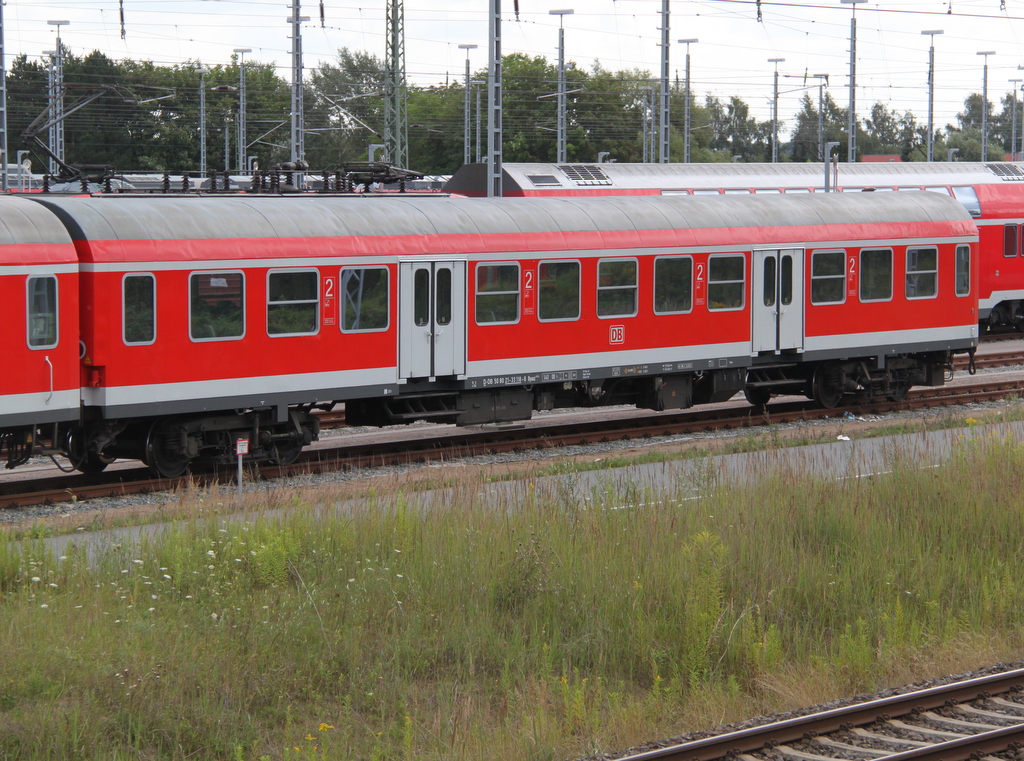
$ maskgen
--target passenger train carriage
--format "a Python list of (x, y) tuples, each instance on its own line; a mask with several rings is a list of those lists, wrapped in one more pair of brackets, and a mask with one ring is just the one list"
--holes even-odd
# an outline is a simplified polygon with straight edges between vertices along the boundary
[[(975, 218), (980, 233), (979, 318), (987, 326), (1005, 325), (1024, 326), (1024, 164), (1005, 162), (859, 162), (832, 164), (828, 186), (846, 192), (923, 190), (956, 197)], [(789, 163), (543, 164), (539, 163), (504, 163), (502, 178), (505, 197), (644, 195), (799, 194), (823, 192), (826, 182), (823, 164)], [(445, 191), (472, 196), (486, 195), (486, 165), (472, 164), (462, 167), (445, 186)]]
[[(649, 197), (510, 199), (332, 196), (130, 197), (124, 196), (10, 198), (53, 237), (70, 236), (77, 251), (80, 287), (60, 290), (60, 315), (72, 332), (75, 311), (81, 314), (81, 413), (52, 437), (81, 470), (99, 470), (114, 458), (139, 458), (163, 476), (181, 473), (193, 462), (231, 462), (237, 438), (251, 440), (250, 458), (289, 462), (318, 434), (315, 411), (344, 401), (349, 425), (384, 425), (422, 420), (472, 425), (526, 419), (536, 409), (621, 403), (662, 410), (727, 399), (741, 391), (759, 405), (776, 393), (800, 393), (832, 407), (845, 395), (900, 398), (912, 384), (941, 385), (955, 352), (972, 352), (977, 343), (977, 229), (963, 205), (933, 193), (700, 198)], [(28, 443), (0, 420), (10, 451), (24, 452)], [(3, 308), (26, 311), (25, 303), (10, 297)], [(23, 289), (32, 273), (19, 271)]]
[(64, 424), (79, 419), (79, 389), (78, 256), (67, 231), (41, 206), (0, 197), (0, 307), (3, 311), (3, 327), (0, 331), (0, 438), (0, 444), (8, 443), (10, 462), (20, 463), (26, 459), (34, 441), (37, 427)]

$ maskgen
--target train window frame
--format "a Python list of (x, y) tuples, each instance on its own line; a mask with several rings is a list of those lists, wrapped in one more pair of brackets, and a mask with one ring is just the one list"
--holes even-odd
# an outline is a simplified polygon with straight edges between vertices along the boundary
[[(189, 337), (192, 342), (203, 343), (225, 341), (236, 341), (245, 339), (247, 330), (246, 307), (246, 279), (244, 270), (196, 270), (189, 272), (188, 284), (189, 298)], [(195, 320), (196, 314), (193, 293), (193, 279), (199, 276), (228, 276), (238, 275), (240, 279), (238, 292), (240, 301), (241, 323), (240, 333), (236, 334), (209, 336), (195, 336), (195, 330), (196, 325)]]
[[(933, 245), (907, 246), (905, 254), (905, 297), (909, 300), (933, 299), (938, 297), (939, 287), (938, 275), (939, 269), (939, 256), (938, 247)], [(919, 256), (921, 252), (932, 252), (934, 256), (934, 268), (928, 269), (919, 268), (919, 259), (911, 259), (915, 254)], [(918, 295), (922, 282), (927, 283), (930, 274), (932, 286), (930, 292), (923, 295)]]
[[(579, 259), (563, 260), (548, 260), (540, 260), (537, 265), (537, 318), (539, 322), (546, 323), (579, 321), (581, 317), (582, 279), (582, 264)], [(565, 317), (546, 317), (542, 316), (544, 305), (545, 281), (542, 277), (542, 268), (546, 265), (575, 265), (576, 271), (576, 311), (575, 316)]]
[[(955, 272), (954, 283), (955, 295), (958, 297), (965, 297), (971, 294), (971, 247), (966, 244), (960, 244), (956, 246), (955, 255)], [(966, 288), (961, 291), (961, 283), (966, 281)]]
[[(744, 253), (720, 253), (709, 255), (707, 261), (707, 282), (706, 305), (709, 312), (743, 311), (747, 305), (746, 301), (748, 274), (748, 261), (749, 255)], [(732, 279), (726, 280), (712, 280), (712, 265), (715, 261), (727, 258), (738, 258), (742, 261), (743, 271), (741, 280)], [(734, 285), (740, 283), (740, 304), (736, 306), (722, 306), (718, 307), (712, 306), (712, 286), (719, 286)]]
[(1013, 258), (1019, 256), (1020, 240), (1020, 230), (1016, 223), (1003, 224), (1003, 254), (1004, 258)]
[[(520, 323), (522, 312), (522, 268), (519, 261), (501, 261), (489, 262), (478, 262), (474, 268), (473, 289), (474, 298), (473, 313), (475, 323), (480, 326), (512, 325)], [(515, 268), (516, 275), (515, 280), (516, 287), (514, 291), (506, 290), (482, 291), (479, 287), (479, 279), (482, 269), (497, 268)], [(481, 295), (486, 299), (501, 297), (506, 297), (515, 294), (515, 319), (503, 319), (481, 320)]]
[[(893, 249), (889, 247), (864, 247), (858, 253), (859, 272), (858, 295), (860, 303), (880, 303), (893, 301), (894, 296), (893, 284), (894, 272)], [(888, 296), (881, 298), (871, 298), (865, 297), (865, 286), (869, 281), (866, 275), (865, 254), (883, 253), (888, 254)]]
[[(321, 317), (320, 296), (320, 274), (317, 268), (274, 268), (268, 270), (266, 274), (266, 330), (269, 338), (280, 338), (318, 335), (320, 328)], [(313, 329), (309, 331), (283, 332), (271, 332), (271, 306), (286, 307), (313, 304), (315, 312), (313, 325)], [(313, 274), (316, 297), (310, 299), (272, 299), (271, 278), (275, 275), (286, 275), (289, 274)]]
[[(155, 344), (157, 337), (157, 313), (156, 309), (157, 299), (157, 283), (155, 275), (149, 272), (127, 272), (122, 277), (121, 295), (122, 319), (122, 341), (127, 346), (145, 346)], [(148, 340), (138, 341), (129, 340), (128, 335), (129, 318), (128, 311), (128, 294), (127, 290), (128, 280), (133, 278), (142, 279), (149, 279), (152, 285), (150, 302), (151, 316), (151, 333), (152, 337)]]
[[(810, 294), (810, 303), (815, 306), (824, 305), (840, 305), (846, 303), (846, 282), (848, 275), (847, 265), (848, 257), (845, 249), (823, 249), (811, 251)], [(838, 255), (842, 263), (842, 274), (829, 274), (825, 275), (815, 274), (815, 266), (816, 258), (820, 255)], [(817, 298), (815, 291), (815, 284), (833, 280), (839, 283), (840, 296), (839, 300), (828, 300)]]
[[(640, 271), (639, 262), (636, 257), (610, 257), (598, 259), (596, 265), (596, 301), (595, 308), (598, 319), (618, 319), (635, 317), (638, 313), (639, 307), (639, 289)], [(632, 285), (619, 283), (602, 285), (602, 266), (616, 263), (632, 263), (634, 267), (634, 277)], [(627, 292), (632, 291), (632, 312), (602, 312), (602, 294), (606, 305), (613, 292)]]
[[(60, 302), (59, 297), (60, 291), (58, 278), (54, 275), (28, 275), (26, 279), (26, 340), (29, 350), (47, 350), (55, 348), (60, 343)], [(48, 341), (33, 343), (33, 337), (34, 325), (41, 325), (46, 334), (41, 338), (49, 338), (49, 328), (52, 328), (52, 342)], [(33, 287), (37, 283), (43, 283), (52, 284), (52, 292), (48, 288), (41, 293)], [(40, 295), (45, 299), (42, 309), (34, 310), (33, 306)]]
[[(692, 255), (665, 255), (655, 257), (652, 294), (652, 307), (654, 314), (659, 316), (668, 315), (688, 314), (693, 312), (694, 304), (694, 259)], [(681, 310), (659, 310), (658, 305), (659, 283), (659, 264), (666, 261), (689, 261), (690, 270), (687, 284), (688, 290), (686, 297), (689, 303), (689, 307)]]
[[(341, 303), (339, 308), (340, 316), (338, 323), (340, 331), (344, 334), (371, 333), (385, 332), (390, 329), (392, 312), (391, 300), (392, 296), (391, 285), (392, 276), (390, 268), (385, 265), (370, 265), (342, 267), (339, 272), (339, 290), (338, 297)], [(351, 272), (364, 272), (370, 270), (382, 271), (384, 275), (383, 287), (384, 293), (385, 318), (383, 326), (378, 324), (374, 327), (347, 327), (347, 303), (347, 286), (352, 277), (345, 274)], [(361, 311), (356, 317), (357, 324), (363, 316)], [(426, 270), (420, 270), (417, 272), (426, 272)]]

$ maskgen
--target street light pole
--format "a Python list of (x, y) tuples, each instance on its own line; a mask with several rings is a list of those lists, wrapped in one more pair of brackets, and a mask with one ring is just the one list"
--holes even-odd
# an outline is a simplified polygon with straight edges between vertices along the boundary
[(691, 79), (690, 57), (689, 44), (699, 42), (699, 38), (678, 39), (678, 43), (686, 45), (685, 64), (685, 84), (684, 123), (684, 163), (690, 163), (691, 158), (690, 135), (691, 125), (690, 121)]
[(773, 107), (773, 115), (772, 119), (773, 127), (772, 150), (772, 163), (778, 163), (778, 81), (779, 77), (778, 68), (778, 63), (784, 62), (786, 58), (774, 58), (767, 61), (774, 64), (774, 84)]
[(471, 163), (470, 128), (471, 124), (470, 101), (470, 62), (469, 51), (477, 48), (478, 44), (459, 44), (458, 48), (466, 51), (465, 68), (464, 114), (464, 164)]
[(855, 14), (856, 4), (865, 2), (868, 0), (840, 0), (844, 4), (850, 4), (852, 9), (850, 32), (850, 69), (848, 131), (848, 162), (852, 163), (856, 161), (856, 129), (857, 123), (855, 101), (856, 79), (856, 19)]
[(557, 139), (556, 162), (562, 164), (566, 163), (567, 159), (566, 89), (565, 74), (564, 16), (574, 14), (573, 9), (558, 9), (549, 11), (549, 15), (559, 15), (558, 68), (557, 119)]
[(977, 54), (984, 57), (983, 76), (982, 111), (982, 162), (987, 162), (988, 122), (987, 114), (988, 108), (987, 88), (988, 76), (987, 56), (995, 54), (995, 51), (979, 51)]
[(934, 161), (934, 71), (935, 57), (934, 36), (943, 34), (944, 30), (923, 30), (921, 34), (930, 36), (928, 86), (929, 90), (928, 103), (928, 127), (927, 150), (927, 160), (930, 162)]
[(200, 75), (199, 96), (200, 141), (200, 156), (199, 167), (200, 175), (205, 177), (207, 173), (207, 145), (206, 112), (205, 75), (210, 72), (209, 68), (201, 67), (195, 70)]
[(246, 128), (246, 94), (245, 75), (244, 54), (252, 51), (247, 48), (235, 48), (233, 52), (239, 55), (239, 106), (238, 129), (238, 170), (241, 174), (244, 170), (246, 161), (245, 157), (247, 145)]

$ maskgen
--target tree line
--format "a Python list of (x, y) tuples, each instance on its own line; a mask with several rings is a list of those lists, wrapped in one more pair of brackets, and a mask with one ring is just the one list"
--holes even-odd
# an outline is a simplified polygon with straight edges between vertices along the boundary
[[(118, 171), (197, 171), (200, 151), (200, 62), (161, 66), (146, 61), (114, 60), (97, 51), (79, 57), (64, 50), (65, 111), (69, 113), (82, 98), (97, 98), (69, 115), (64, 122), (65, 160), (72, 164), (111, 165)], [(572, 62), (566, 66), (568, 162), (595, 162), (601, 152), (620, 162), (657, 161), (655, 134), (658, 85), (647, 70), (607, 70), (598, 63), (585, 71)], [(365, 52), (341, 49), (336, 59), (308, 71), (304, 89), (306, 159), (314, 169), (333, 169), (345, 162), (367, 160), (369, 145), (382, 142), (387, 74), (383, 60)], [(514, 53), (503, 58), (504, 159), (511, 162), (551, 162), (556, 158), (557, 66), (543, 57)], [(407, 87), (409, 168), (429, 174), (449, 174), (462, 165), (464, 153), (464, 81), (462, 77), (434, 85)], [(690, 93), (691, 160), (696, 162), (771, 161), (772, 122), (755, 120), (743, 99)], [(246, 152), (264, 169), (289, 159), (291, 85), (269, 64), (246, 61)], [(781, 123), (779, 161), (819, 161), (819, 99), (826, 141), (839, 143), (838, 156), (846, 157), (848, 112), (826, 91), (820, 100), (816, 86), (805, 93), (792, 125)], [(238, 58), (205, 73), (208, 168), (237, 170)], [(31, 61), (23, 54), (14, 60), (7, 75), (9, 151), (31, 150), (37, 173), (47, 165), (46, 157), (21, 137), (34, 121), (43, 123), (48, 102), (48, 62)], [(857, 154), (898, 154), (905, 161), (927, 160), (927, 128), (910, 111), (900, 112), (879, 101), (857, 123)], [(982, 96), (972, 92), (954, 123), (935, 130), (935, 157), (941, 160), (954, 148), (959, 160), (981, 160)], [(1015, 98), (1009, 92), (1000, 100), (1001, 112), (987, 102), (990, 159), (1011, 152)], [(675, 161), (683, 160), (685, 84), (677, 80), (670, 87), (670, 155)], [(479, 132), (486, 152), (486, 90), (480, 83), (471, 88), (471, 159), (477, 156), (477, 118), (484, 119)], [(486, 70), (480, 70), (471, 79), (485, 82)], [(477, 111), (477, 92), (484, 108)]]

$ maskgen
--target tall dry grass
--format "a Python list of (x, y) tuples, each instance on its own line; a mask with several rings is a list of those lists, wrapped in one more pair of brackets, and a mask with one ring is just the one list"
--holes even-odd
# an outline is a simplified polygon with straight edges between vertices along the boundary
[(652, 486), (617, 473), (585, 489), (572, 478), (507, 484), (500, 498), (483, 499), (480, 483), (433, 495), (428, 508), (419, 507), (421, 495), (373, 497), (339, 511), (329, 491), (279, 495), (291, 509), (285, 516), (251, 521), (190, 520), (136, 546), (52, 558), (41, 541), (0, 541), (0, 758), (333, 759), (563, 758), (627, 747), (635, 742), (1003, 659), (1020, 648), (1024, 613), (1024, 517), (1020, 508), (1024, 451), (1015, 441), (986, 437), (959, 446), (947, 467), (919, 469), (919, 461), (893, 456), (891, 474), (841, 482), (788, 469), (765, 472), (755, 483), (721, 483), (711, 459), (684, 478)]

